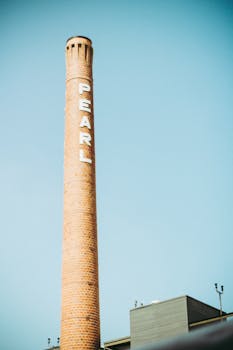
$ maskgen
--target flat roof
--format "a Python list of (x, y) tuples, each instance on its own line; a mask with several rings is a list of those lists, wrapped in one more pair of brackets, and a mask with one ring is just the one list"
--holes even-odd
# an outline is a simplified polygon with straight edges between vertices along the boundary
[(106, 345), (110, 346), (124, 344), (130, 342), (131, 338), (128, 336), (129, 337), (125, 337), (119, 338), (105, 342), (104, 341), (104, 345)]
[[(139, 309), (149, 307), (153, 305), (155, 305), (172, 301), (178, 299), (185, 298), (194, 300), (211, 308), (219, 311), (219, 309), (206, 303), (194, 298), (189, 296), (190, 295), (183, 295), (181, 296), (175, 297), (173, 298), (160, 301), (152, 302), (149, 304), (137, 306), (136, 308), (130, 309), (130, 312)], [(224, 314), (225, 314), (224, 310), (223, 313)]]

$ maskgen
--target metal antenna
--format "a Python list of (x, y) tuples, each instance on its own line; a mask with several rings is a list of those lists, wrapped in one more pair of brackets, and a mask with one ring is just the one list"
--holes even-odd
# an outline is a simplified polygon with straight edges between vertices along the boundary
[(222, 316), (222, 295), (224, 291), (224, 287), (225, 286), (221, 285), (221, 290), (218, 290), (218, 285), (219, 284), (215, 283), (215, 287), (216, 291), (219, 295), (220, 310), (220, 316)]

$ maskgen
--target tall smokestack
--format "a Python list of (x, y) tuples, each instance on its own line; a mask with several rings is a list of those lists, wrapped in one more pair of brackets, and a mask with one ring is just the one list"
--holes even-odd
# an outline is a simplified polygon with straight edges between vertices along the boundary
[(65, 121), (65, 143), (64, 166), (64, 222), (62, 276), (62, 305), (61, 328), (61, 350), (99, 350), (100, 342), (98, 274), (97, 235), (96, 212), (95, 154), (94, 143), (93, 83), (92, 74), (92, 62), (93, 52), (91, 40), (80, 36), (68, 39), (66, 46), (66, 98)]

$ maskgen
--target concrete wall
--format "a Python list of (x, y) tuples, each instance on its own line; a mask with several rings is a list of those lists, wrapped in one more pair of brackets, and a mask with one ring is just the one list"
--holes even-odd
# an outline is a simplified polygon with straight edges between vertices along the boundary
[[(220, 310), (202, 302), (188, 296), (187, 299), (188, 320), (189, 325), (193, 323), (194, 323), (212, 318), (220, 316)], [(198, 325), (194, 327), (190, 327), (190, 330), (193, 330), (205, 326), (203, 325)], [(216, 321), (215, 323), (222, 322), (220, 321)], [(208, 327), (209, 324), (204, 325)], [(225, 312), (223, 312), (224, 316)]]
[(189, 323), (191, 323), (201, 321), (210, 318), (218, 317), (220, 314), (220, 313), (219, 309), (213, 307), (197, 300), (193, 298), (189, 297), (187, 297), (188, 313), (188, 319)]
[(130, 322), (131, 344), (131, 349), (132, 349), (152, 343), (188, 332), (187, 298), (185, 295), (181, 297), (175, 298), (170, 300), (152, 304), (134, 309), (130, 310)]

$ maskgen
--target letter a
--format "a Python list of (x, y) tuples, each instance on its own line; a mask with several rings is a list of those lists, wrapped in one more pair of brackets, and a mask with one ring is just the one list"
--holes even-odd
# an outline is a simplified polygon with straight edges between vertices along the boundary
[(91, 129), (90, 120), (89, 122), (88, 116), (83, 116), (80, 123), (80, 127), (82, 128), (83, 127), (88, 127), (86, 128)]

